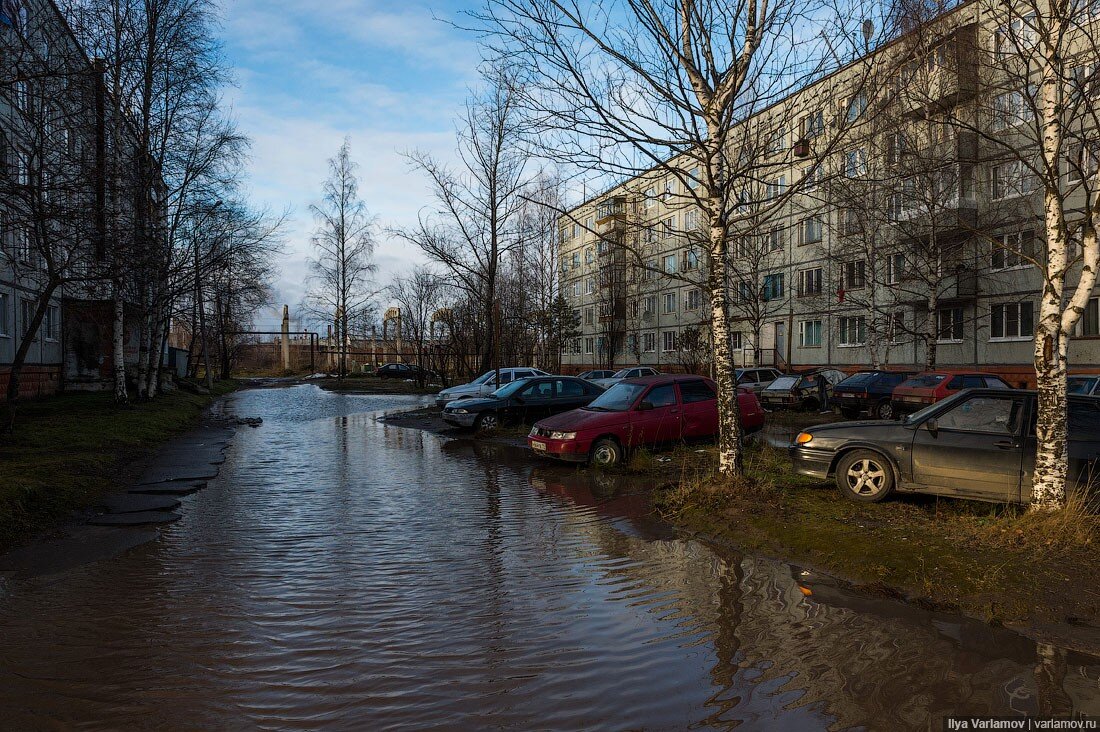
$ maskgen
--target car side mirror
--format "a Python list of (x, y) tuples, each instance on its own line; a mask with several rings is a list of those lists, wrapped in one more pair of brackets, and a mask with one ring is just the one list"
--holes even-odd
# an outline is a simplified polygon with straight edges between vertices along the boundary
[(516, 395), (515, 397), (515, 401), (522, 404), (525, 400), (522, 396)]
[(938, 421), (934, 418), (929, 418), (925, 423), (925, 427), (930, 434), (935, 438), (938, 434)]
[(654, 409), (654, 405), (649, 401), (643, 401), (637, 406), (637, 411), (648, 411)]

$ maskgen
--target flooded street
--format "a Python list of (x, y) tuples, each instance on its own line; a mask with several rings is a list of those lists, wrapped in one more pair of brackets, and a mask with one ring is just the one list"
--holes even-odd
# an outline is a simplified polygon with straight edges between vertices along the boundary
[(380, 424), (377, 415), (418, 405), (424, 398), (336, 394), (304, 386), (246, 391), (233, 397), (228, 409), (265, 420), (260, 428), (239, 430), (219, 477), (183, 502), (181, 519), (150, 542), (108, 560), (0, 585), (0, 729), (420, 729), (429, 727), (527, 729), (939, 729), (944, 714), (1100, 713), (1100, 663), (974, 622), (927, 613), (898, 603), (853, 595), (780, 562), (744, 556), (678, 538), (649, 517), (643, 486), (558, 465), (531, 462), (515, 449)]

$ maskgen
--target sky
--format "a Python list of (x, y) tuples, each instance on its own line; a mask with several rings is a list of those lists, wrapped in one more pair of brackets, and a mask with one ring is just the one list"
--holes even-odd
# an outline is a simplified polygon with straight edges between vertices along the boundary
[(253, 203), (277, 213), (290, 210), (272, 311), (257, 315), (256, 327), (276, 326), (284, 303), (294, 310), (306, 290), (312, 221), (308, 206), (318, 201), (329, 160), (348, 136), (353, 158), (360, 166), (360, 195), (380, 223), (375, 260), (381, 286), (422, 259), (418, 250), (384, 235), (384, 227), (414, 224), (419, 210), (432, 202), (423, 176), (411, 171), (402, 153), (416, 149), (430, 152), (444, 160), (455, 159), (454, 123), (470, 88), (476, 85), (479, 54), (475, 37), (446, 23), (461, 20), (461, 11), (473, 3), (456, 0), (330, 0), (307, 2), (284, 0), (222, 0), (225, 54), (237, 80), (225, 95), (242, 132), (253, 140), (247, 181)]

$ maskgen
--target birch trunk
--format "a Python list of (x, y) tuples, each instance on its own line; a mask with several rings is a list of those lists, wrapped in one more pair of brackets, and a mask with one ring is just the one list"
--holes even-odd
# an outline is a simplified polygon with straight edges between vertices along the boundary
[(117, 404), (124, 404), (128, 402), (128, 396), (125, 359), (125, 313), (124, 296), (121, 283), (116, 279), (113, 285), (113, 345), (112, 354), (115, 400)]
[(139, 336), (139, 353), (137, 371), (137, 397), (139, 401), (149, 398), (147, 386), (150, 361), (150, 341), (153, 337), (152, 316), (151, 312), (148, 308), (141, 321), (142, 327)]
[(711, 298), (711, 329), (714, 352), (715, 381), (717, 386), (719, 472), (726, 475), (740, 475), (743, 471), (742, 432), (730, 340), (728, 291), (727, 282), (728, 242), (725, 222), (720, 213), (712, 217), (709, 233), (710, 265), (708, 275)]

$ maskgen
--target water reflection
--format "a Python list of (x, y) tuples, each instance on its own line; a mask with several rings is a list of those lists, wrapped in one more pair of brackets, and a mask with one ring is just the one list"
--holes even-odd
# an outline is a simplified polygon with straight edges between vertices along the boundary
[(472, 440), (454, 440), (376, 422), (379, 411), (417, 403), (418, 399), (328, 394), (310, 386), (242, 393), (231, 406), (241, 414), (265, 418), (260, 429), (241, 431), (218, 480), (184, 504), (184, 518), (155, 541), (122, 556), (51, 578), (14, 584), (0, 603), (0, 725), (18, 729), (84, 727), (363, 729), (470, 727), (570, 729), (929, 729), (945, 714), (1098, 713), (1098, 662), (978, 624), (852, 594), (788, 565), (679, 539), (650, 517), (644, 480), (530, 461), (513, 449)]

